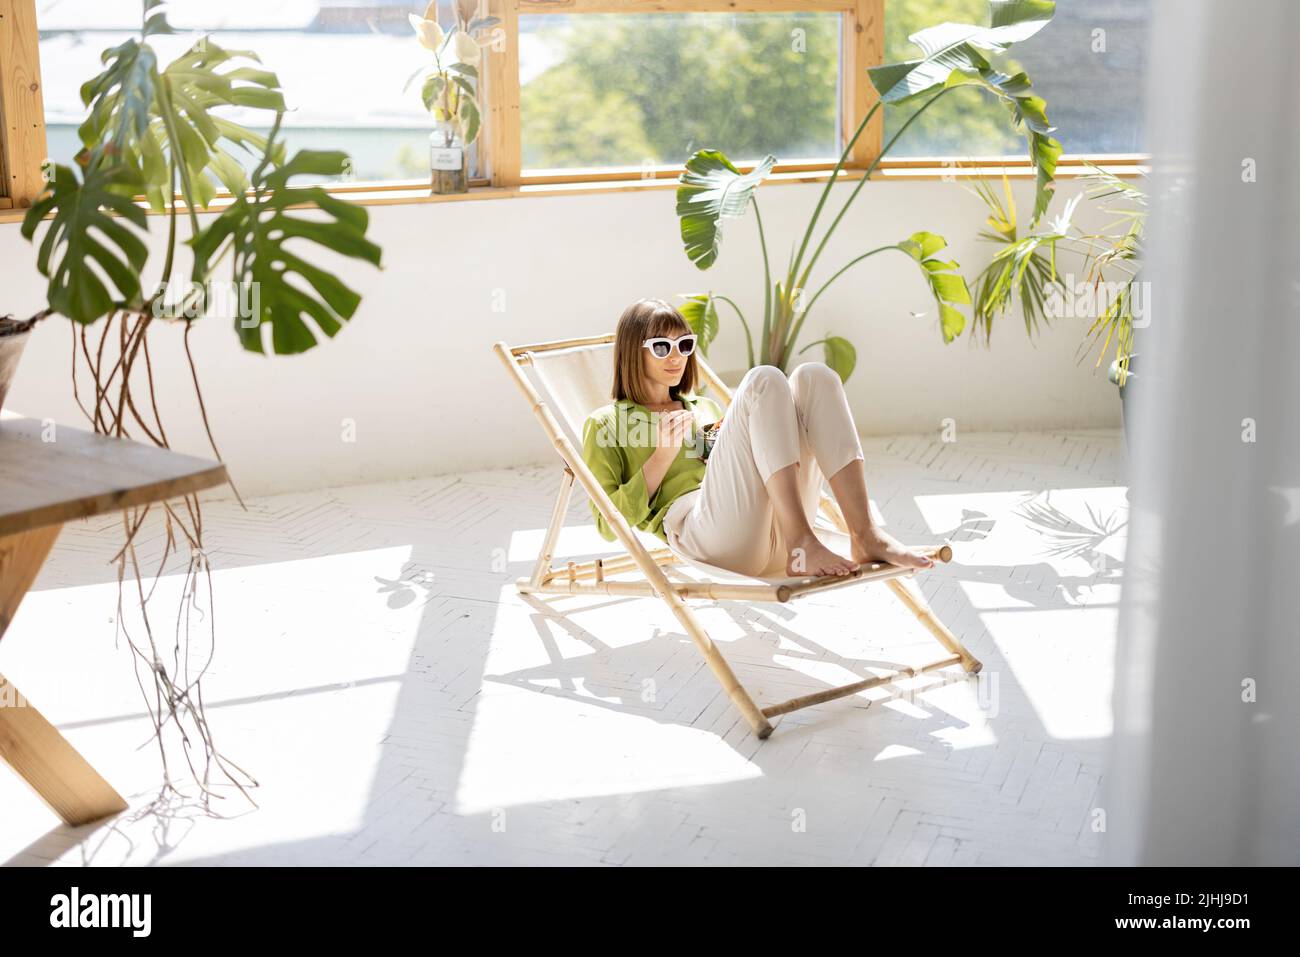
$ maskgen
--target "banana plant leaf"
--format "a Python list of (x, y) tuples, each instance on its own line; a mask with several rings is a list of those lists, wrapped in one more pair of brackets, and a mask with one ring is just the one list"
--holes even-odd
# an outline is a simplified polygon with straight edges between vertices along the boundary
[(718, 333), (719, 320), (714, 299), (710, 294), (687, 295), (679, 311), (693, 332), (697, 335), (701, 353), (707, 358), (709, 345)]
[(884, 103), (899, 103), (921, 95), (947, 82), (954, 69), (973, 71), (989, 65), (980, 50), (1003, 53), (1014, 43), (1024, 41), (1038, 32), (1053, 18), (1056, 4), (1053, 0), (990, 0), (990, 26), (948, 22), (929, 27), (909, 36), (908, 40), (922, 49), (923, 58), (869, 68), (868, 73)]
[(946, 240), (936, 234), (922, 231), (897, 244), (898, 248), (907, 253), (922, 267), (922, 273), (931, 291), (939, 310), (940, 326), (945, 344), (952, 342), (965, 328), (965, 317), (954, 305), (971, 303), (970, 293), (963, 277), (956, 271), (959, 267), (955, 261), (943, 261), (933, 255), (946, 246)]
[(829, 366), (839, 375), (842, 382), (846, 382), (856, 367), (856, 349), (849, 340), (839, 336), (827, 335), (823, 343), (824, 347), (824, 361)]
[(1031, 92), (1031, 84), (1026, 74), (1022, 72), (1010, 76), (986, 66), (972, 72), (961, 69), (954, 70), (946, 82), (946, 86), (976, 85), (996, 95), (1006, 104), (1012, 115), (1014, 126), (1025, 131), (1028, 142), (1029, 155), (1037, 174), (1035, 202), (1031, 225), (1036, 225), (1048, 207), (1055, 187), (1054, 176), (1062, 149), (1061, 144), (1049, 134), (1055, 130), (1047, 121), (1045, 101)]
[(321, 187), (290, 187), (287, 181), (297, 175), (339, 175), (349, 159), (343, 152), (302, 150), (284, 165), (265, 173), (266, 163), (253, 173), (251, 195), (241, 195), (191, 243), (194, 251), (193, 282), (207, 284), (214, 264), (227, 242), (233, 244), (235, 283), (251, 290), (252, 315), (237, 316), (234, 323), (242, 345), (249, 351), (264, 353), (264, 327), (269, 326), (272, 350), (278, 354), (302, 353), (319, 344), (310, 326), (331, 338), (354, 314), (361, 296), (339, 279), (334, 270), (318, 267), (299, 255), (306, 245), (381, 267), (381, 249), (366, 238), (368, 211), (334, 197)]
[(676, 212), (680, 220), (681, 237), (688, 257), (701, 270), (710, 268), (717, 258), (722, 237), (722, 219), (743, 216), (754, 190), (771, 171), (777, 160), (770, 154), (751, 171), (743, 174), (719, 150), (700, 150), (693, 154), (687, 162), (676, 192)]
[(908, 39), (923, 51), (923, 58), (869, 68), (869, 76), (881, 98), (887, 104), (903, 103), (941, 86), (947, 88), (973, 83), (996, 95), (1010, 108), (1016, 125), (1025, 128), (1031, 160), (1038, 174), (1033, 222), (1037, 223), (1050, 201), (1057, 163), (1063, 147), (1049, 135), (1055, 129), (1048, 124), (1043, 100), (1031, 93), (1030, 81), (1023, 72), (1010, 76), (994, 69), (981, 51), (1003, 53), (1013, 44), (1032, 37), (1052, 19), (1056, 9), (1054, 0), (990, 0), (990, 26), (946, 22), (914, 33)]

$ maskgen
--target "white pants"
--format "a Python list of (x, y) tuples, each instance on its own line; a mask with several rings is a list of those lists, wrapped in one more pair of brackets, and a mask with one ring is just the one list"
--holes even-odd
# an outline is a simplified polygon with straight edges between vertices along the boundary
[(839, 374), (821, 361), (798, 365), (788, 379), (779, 368), (767, 364), (751, 368), (738, 385), (709, 458), (701, 487), (674, 500), (665, 516), (664, 527), (670, 546), (688, 557), (742, 574), (763, 577), (783, 575), (788, 554), (766, 486), (773, 472), (798, 462), (797, 479), (804, 511), (812, 525), (819, 503), (823, 476), (832, 476), (852, 461), (864, 457)]

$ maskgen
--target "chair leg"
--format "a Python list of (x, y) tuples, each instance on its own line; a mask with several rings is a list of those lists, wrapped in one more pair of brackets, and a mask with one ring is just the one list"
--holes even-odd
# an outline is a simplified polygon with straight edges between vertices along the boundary
[(973, 656), (933, 612), (914, 580), (907, 578), (890, 579), (887, 584), (900, 600), (948, 651), (960, 657), (962, 666), (967, 673), (974, 674), (982, 670), (982, 663)]
[(532, 588), (539, 587), (550, 570), (559, 535), (563, 526), (575, 479), (574, 473), (566, 466), (564, 470), (558, 495), (553, 510), (552, 517), (533, 572), (530, 581)]
[(772, 733), (773, 727), (738, 680), (730, 666), (684, 600), (673, 591), (669, 596), (663, 596), (676, 616), (692, 639), (716, 678), (759, 739), (765, 739)]

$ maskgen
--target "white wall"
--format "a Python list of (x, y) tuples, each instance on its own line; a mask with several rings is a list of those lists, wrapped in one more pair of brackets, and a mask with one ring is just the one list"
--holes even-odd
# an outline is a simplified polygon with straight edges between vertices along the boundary
[[(372, 238), (384, 248), (385, 270), (345, 263), (340, 274), (365, 296), (357, 317), (334, 339), (304, 356), (264, 357), (240, 349), (229, 319), (202, 319), (192, 334), (209, 416), (223, 457), (241, 491), (251, 494), (550, 461), (554, 455), (490, 347), (499, 338), (510, 344), (609, 332), (623, 308), (638, 297), (715, 290), (736, 299), (752, 325), (761, 324), (762, 270), (753, 218), (730, 224), (718, 265), (701, 273), (683, 255), (671, 190), (369, 208)], [(884, 254), (857, 265), (822, 297), (800, 336), (805, 344), (831, 331), (856, 343), (860, 365), (846, 386), (862, 434), (933, 431), (949, 416), (961, 431), (1119, 426), (1119, 401), (1102, 368), (1093, 373), (1094, 353), (1080, 350), (1088, 321), (1064, 318), (1030, 342), (1017, 312), (1006, 318), (988, 351), (964, 338), (943, 345), (930, 299), (914, 266), (901, 255)], [(986, 213), (981, 202), (956, 183), (905, 181), (867, 184), (817, 267), (823, 278), (859, 253), (926, 229), (946, 236), (969, 281), (988, 260), (991, 246), (976, 239)], [(69, 381), (70, 339), (67, 321), (56, 318), (41, 324), (28, 347), (6, 408), (23, 414), (82, 426)], [(200, 455), (207, 452), (177, 332), (161, 329), (152, 341), (159, 388), (175, 400), (162, 409), (173, 447)], [(766, 185), (759, 192), (774, 270), (781, 268), (817, 200), (820, 184)], [(34, 269), (34, 251), (14, 224), (0, 225), (1, 313), (27, 316), (41, 307), (43, 282)], [(715, 369), (741, 369), (746, 361), (740, 325), (723, 307), (721, 333), (709, 354)], [(1030, 182), (1019, 181), (1016, 196), (1022, 212), (1031, 207)], [(827, 209), (836, 211), (853, 184), (837, 184)], [(345, 419), (355, 420), (355, 443), (342, 441)], [(1052, 214), (1076, 187), (1066, 180)], [(163, 221), (150, 219), (160, 239)], [(821, 358), (818, 346), (804, 358)]]

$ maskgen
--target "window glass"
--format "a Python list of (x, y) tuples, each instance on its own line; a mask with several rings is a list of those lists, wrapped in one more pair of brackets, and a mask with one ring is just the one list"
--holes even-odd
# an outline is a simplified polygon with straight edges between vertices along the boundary
[(832, 13), (654, 14), (525, 15), (520, 17), (522, 164), (525, 170), (625, 168), (683, 164), (698, 148), (718, 148), (737, 164), (760, 160), (770, 152), (784, 162), (838, 157), (840, 15)]
[[(1006, 73), (1026, 71), (1037, 94), (1046, 101), (1048, 117), (1066, 154), (1143, 152), (1142, 115), (1150, 0), (1058, 0), (1054, 19), (1036, 35), (1001, 54), (986, 55)], [(952, 91), (915, 121), (886, 157), (1024, 155), (1025, 138), (1012, 127), (1009, 113), (987, 94), (972, 89)], [(906, 37), (926, 27), (947, 21), (985, 24), (988, 16), (987, 0), (887, 0), (885, 22), (887, 63), (917, 58), (921, 53)], [(899, 130), (919, 103), (885, 108), (885, 143)]]
[[(288, 108), (281, 129), (290, 154), (298, 148), (341, 149), (352, 157), (351, 180), (428, 180), (431, 118), (421, 102), (418, 81), (403, 92), (403, 85), (420, 66), (432, 63), (432, 54), (419, 45), (407, 15), (423, 13), (427, 3), (339, 0), (171, 0), (164, 8), (178, 35), (151, 37), (163, 67), (207, 32), (224, 49), (255, 51), (265, 68), (278, 75)], [(100, 52), (139, 34), (141, 0), (37, 0), (40, 52), (50, 156), (65, 163), (81, 148), (76, 130), (88, 113), (79, 96), (80, 85), (101, 71)], [(263, 133), (270, 128), (270, 113), (253, 110), (225, 110), (220, 114)], [(444, 2), (440, 22), (449, 26), (455, 19)], [(251, 168), (252, 161), (235, 148), (231, 153)]]

